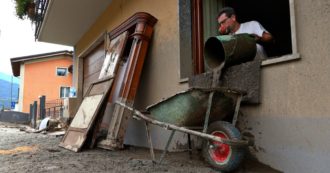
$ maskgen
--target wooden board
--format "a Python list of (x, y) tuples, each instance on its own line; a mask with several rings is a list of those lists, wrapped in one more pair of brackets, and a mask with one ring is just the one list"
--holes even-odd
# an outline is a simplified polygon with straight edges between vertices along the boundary
[(58, 145), (65, 148), (76, 152), (80, 151), (82, 147), (86, 140), (88, 134), (92, 127), (104, 99), (108, 93), (112, 84), (113, 78), (107, 78), (96, 82), (91, 85), (76, 114), (60, 144)]
[(85, 57), (83, 59), (83, 97), (86, 94), (91, 84), (97, 81), (103, 64), (105, 59), (105, 53), (104, 42), (102, 42), (92, 51)]
[(128, 37), (128, 33), (127, 31), (123, 33), (115, 38), (111, 40), (109, 45), (107, 48), (106, 56), (100, 73), (99, 78), (100, 79), (102, 79), (106, 77), (114, 76), (116, 70), (121, 56), (122, 56), (124, 46), (125, 46)]

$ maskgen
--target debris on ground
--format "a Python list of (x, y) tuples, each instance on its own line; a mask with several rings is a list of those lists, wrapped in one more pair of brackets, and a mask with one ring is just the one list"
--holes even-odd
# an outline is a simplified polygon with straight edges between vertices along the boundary
[[(4, 150), (11, 151), (11, 153), (0, 155), (0, 160), (1, 164), (0, 173), (15, 172), (52, 172), (56, 173), (67, 172), (96, 172), (135, 173), (145, 172), (148, 173), (162, 173), (166, 172), (185, 173), (197, 173), (201, 172), (214, 173), (219, 173), (207, 165), (200, 156), (199, 151), (194, 150), (190, 159), (188, 152), (168, 153), (165, 160), (162, 164), (156, 164), (152, 163), (149, 153), (149, 149), (133, 147), (128, 147), (124, 150), (114, 151), (110, 151), (96, 148), (91, 150), (85, 149), (84, 152), (75, 153), (57, 146), (62, 137), (47, 135), (43, 135), (39, 133), (28, 133), (19, 130), (23, 125), (11, 124), (5, 124), (0, 121), (0, 150)], [(232, 173), (280, 173), (256, 161), (249, 158), (243, 162), (242, 167)], [(160, 157), (162, 151), (155, 151), (156, 158)]]
[(37, 122), (37, 125), (38, 123), (37, 129), (35, 129), (29, 126), (23, 125), (18, 125), (21, 132), (22, 131), (23, 131), (27, 133), (39, 133), (56, 136), (63, 136), (67, 127), (67, 124), (59, 119), (53, 119), (48, 117), (44, 119)]

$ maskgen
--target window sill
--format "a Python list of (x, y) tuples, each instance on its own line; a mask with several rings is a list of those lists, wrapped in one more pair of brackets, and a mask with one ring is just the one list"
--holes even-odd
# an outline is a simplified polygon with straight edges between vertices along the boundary
[(184, 83), (188, 83), (189, 78), (188, 77), (186, 78), (181, 78), (179, 82), (180, 84)]
[[(294, 54), (286, 55), (276, 58), (269, 59), (265, 60), (263, 60), (261, 65), (262, 67), (271, 65), (283, 63), (287, 62), (301, 59), (301, 58), (300, 54), (296, 53)], [(180, 84), (187, 83), (189, 79), (190, 78), (181, 78), (179, 82)]]
[(262, 67), (265, 66), (276, 64), (277, 64), (289, 61), (297, 60), (301, 59), (300, 54), (296, 53), (295, 54), (285, 55), (278, 58), (269, 59), (265, 60), (263, 60), (261, 65)]

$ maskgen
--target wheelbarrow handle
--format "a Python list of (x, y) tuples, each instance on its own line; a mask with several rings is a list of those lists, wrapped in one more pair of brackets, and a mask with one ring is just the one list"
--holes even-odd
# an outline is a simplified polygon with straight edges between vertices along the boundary
[(242, 90), (229, 88), (227, 87), (215, 87), (205, 88), (199, 87), (195, 87), (190, 89), (196, 89), (207, 92), (215, 92), (213, 91), (218, 92), (216, 91), (221, 92), (225, 92), (234, 93), (244, 95), (248, 94), (247, 93), (247, 92)]
[(150, 118), (146, 116), (140, 112), (128, 106), (121, 102), (117, 101), (116, 104), (117, 104), (131, 111), (132, 111), (133, 115), (135, 115), (140, 118), (149, 123), (151, 123), (167, 129), (181, 131), (179, 132), (187, 133), (189, 134), (198, 136), (206, 139), (215, 141), (230, 145), (231, 146), (238, 146), (236, 147), (244, 146), (248, 145), (248, 141), (243, 140), (231, 139), (225, 139), (212, 135), (193, 130), (188, 129), (184, 127), (179, 127), (175, 125), (163, 122), (158, 121)]

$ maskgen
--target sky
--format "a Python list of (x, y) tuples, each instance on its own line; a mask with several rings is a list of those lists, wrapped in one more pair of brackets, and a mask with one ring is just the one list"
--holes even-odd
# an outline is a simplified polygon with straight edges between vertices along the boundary
[(35, 41), (34, 34), (34, 28), (30, 20), (22, 20), (15, 16), (15, 5), (14, 0), (0, 0), (0, 72), (12, 75), (11, 65), (10, 62), (10, 58), (31, 55), (50, 52), (65, 50), (72, 50), (73, 48), (71, 47), (54, 44), (39, 42)]

